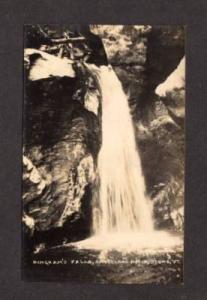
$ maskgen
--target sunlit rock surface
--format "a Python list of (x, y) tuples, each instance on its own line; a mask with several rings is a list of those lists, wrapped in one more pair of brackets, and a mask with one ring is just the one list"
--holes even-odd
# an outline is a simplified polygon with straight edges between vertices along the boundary
[(24, 60), (25, 64), (30, 65), (29, 70), (29, 74), (28, 79), (33, 81), (48, 78), (52, 76), (64, 77), (65, 76), (71, 77), (75, 77), (75, 73), (72, 67), (72, 61), (66, 58), (60, 58), (42, 51), (34, 49), (25, 49), (24, 54)]

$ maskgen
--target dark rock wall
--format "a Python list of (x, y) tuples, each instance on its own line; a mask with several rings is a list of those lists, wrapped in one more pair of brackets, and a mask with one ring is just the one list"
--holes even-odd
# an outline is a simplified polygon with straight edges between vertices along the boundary
[[(97, 155), (100, 145), (100, 123), (98, 117), (93, 113), (85, 109), (83, 104), (73, 98), (74, 93), (77, 89), (76, 80), (67, 78), (51, 78), (43, 80), (30, 82), (26, 86), (25, 92), (24, 133), (24, 153), (25, 157), (24, 168), (23, 200), (25, 213), (35, 220), (35, 231), (41, 232), (48, 231), (53, 228), (62, 227), (69, 217), (72, 224), (79, 222), (79, 231), (89, 230), (90, 224), (89, 210), (90, 210), (91, 194), (83, 201), (87, 189), (94, 179), (94, 171)], [(70, 232), (65, 228), (65, 233), (70, 239)], [(82, 228), (83, 224), (86, 228)]]

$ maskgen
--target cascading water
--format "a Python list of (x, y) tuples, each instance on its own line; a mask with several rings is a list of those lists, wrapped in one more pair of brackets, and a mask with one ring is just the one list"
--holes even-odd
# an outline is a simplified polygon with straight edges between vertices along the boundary
[(89, 239), (70, 244), (78, 248), (101, 250), (101, 254), (108, 250), (115, 249), (124, 252), (139, 251), (145, 251), (149, 252), (158, 251), (170, 251), (177, 246), (182, 248), (182, 240), (177, 236), (173, 236), (163, 231), (156, 231), (153, 226), (152, 207), (150, 202), (145, 193), (145, 183), (142, 171), (138, 149), (136, 144), (133, 125), (127, 98), (123, 90), (120, 82), (112, 68), (104, 66), (99, 68), (90, 66), (90, 70), (93, 74), (97, 81), (101, 92), (102, 100), (102, 145), (98, 159), (98, 166), (99, 184), (93, 200), (93, 222), (92, 235)]
[(142, 174), (141, 164), (135, 141), (134, 130), (131, 117), (127, 98), (122, 88), (121, 84), (112, 68), (103, 66), (100, 70), (98, 78), (102, 96), (102, 145), (98, 159), (98, 172), (100, 179), (100, 185), (97, 204), (94, 208), (93, 215), (93, 231), (95, 235), (101, 234), (120, 233), (129, 233), (141, 231), (153, 231), (153, 224), (150, 204), (145, 194), (145, 185), (144, 178)]

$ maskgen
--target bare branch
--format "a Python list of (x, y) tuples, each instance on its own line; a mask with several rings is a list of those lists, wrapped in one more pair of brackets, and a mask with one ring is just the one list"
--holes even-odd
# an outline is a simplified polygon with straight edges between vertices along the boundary
[(83, 37), (77, 37), (73, 38), (67, 38), (55, 39), (51, 39), (51, 42), (54, 44), (60, 44), (71, 43), (79, 41), (83, 41), (87, 40)]

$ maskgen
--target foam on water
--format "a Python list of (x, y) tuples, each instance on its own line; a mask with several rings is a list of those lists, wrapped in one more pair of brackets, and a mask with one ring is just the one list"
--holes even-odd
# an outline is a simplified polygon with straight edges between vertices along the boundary
[(183, 244), (181, 236), (175, 236), (163, 231), (154, 231), (147, 234), (143, 232), (133, 233), (119, 233), (103, 235), (95, 235), (87, 239), (77, 242), (69, 244), (79, 249), (92, 249), (100, 251), (109, 251), (114, 250), (119, 251), (123, 253), (135, 252), (142, 253), (150, 253), (173, 252), (178, 250), (183, 252)]

